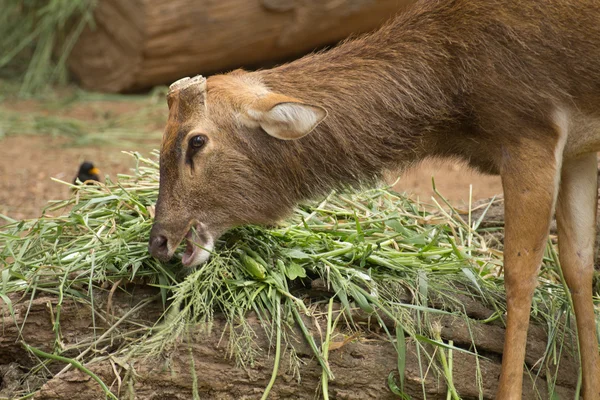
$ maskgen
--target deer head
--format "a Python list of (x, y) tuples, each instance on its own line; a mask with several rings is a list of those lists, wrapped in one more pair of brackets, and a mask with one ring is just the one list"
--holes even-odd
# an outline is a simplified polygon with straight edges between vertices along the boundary
[(155, 220), (150, 236), (149, 249), (152, 255), (162, 260), (170, 259), (181, 242), (186, 238), (187, 246), (181, 261), (187, 267), (199, 265), (207, 260), (217, 238), (226, 230), (237, 225), (274, 223), (290, 211), (297, 199), (285, 192), (284, 180), (283, 175), (290, 174), (290, 168), (302, 167), (288, 165), (277, 150), (307, 135), (326, 117), (327, 112), (322, 108), (279, 93), (273, 93), (251, 74), (238, 71), (228, 75), (214, 76), (207, 80), (200, 76), (182, 79), (171, 85), (167, 98), (169, 114), (160, 152), (160, 183)]

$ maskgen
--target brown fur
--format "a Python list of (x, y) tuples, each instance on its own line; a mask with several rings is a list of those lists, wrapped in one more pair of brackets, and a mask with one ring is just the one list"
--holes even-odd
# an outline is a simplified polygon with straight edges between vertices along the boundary
[[(179, 93), (170, 100), (170, 114), (161, 152), (161, 185), (150, 249), (155, 256), (169, 258), (194, 221), (205, 223), (207, 235), (216, 237), (232, 226), (248, 223), (273, 223), (286, 215), (301, 200), (325, 194), (335, 187), (375, 182), (385, 171), (402, 169), (429, 157), (449, 157), (461, 159), (484, 172), (501, 174), (506, 196), (506, 283), (510, 310), (499, 398), (519, 398), (525, 339), (532, 293), (557, 194), (562, 164), (600, 149), (600, 4), (595, 0), (424, 0), (374, 33), (344, 43), (335, 48), (272, 69), (253, 72), (240, 71), (208, 78), (206, 93)], [(585, 286), (585, 295), (576, 306), (579, 329), (586, 332), (580, 343), (584, 357), (584, 395), (590, 399), (600, 398), (600, 384), (593, 377), (600, 372), (592, 325), (591, 296), (588, 292), (590, 260), (575, 261), (577, 243), (570, 240), (563, 267), (568, 272), (571, 291)], [(281, 140), (266, 133), (260, 126), (265, 113), (281, 102), (298, 104), (301, 110), (326, 110), (327, 116), (312, 132), (297, 140)], [(198, 133), (208, 136), (207, 146), (191, 157), (187, 141)], [(562, 231), (568, 232), (582, 225), (562, 207)], [(570, 137), (562, 143), (563, 125), (568, 122)], [(309, 132), (296, 132), (293, 125), (289, 134), (299, 137)], [(589, 253), (589, 242), (583, 250)]]

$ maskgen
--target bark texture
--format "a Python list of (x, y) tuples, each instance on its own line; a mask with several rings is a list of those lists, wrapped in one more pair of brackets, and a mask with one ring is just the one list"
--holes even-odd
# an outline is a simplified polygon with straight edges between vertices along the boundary
[[(193, 328), (191, 335), (157, 357), (138, 357), (127, 362), (114, 358), (87, 365), (122, 399), (189, 399), (193, 397), (194, 379), (201, 398), (218, 399), (259, 399), (271, 376), (274, 350), (258, 320), (249, 318), (256, 335), (257, 353), (253, 364), (241, 367), (227, 354), (229, 335), (223, 333), (226, 326), (224, 319), (217, 315), (211, 332)], [(343, 326), (335, 332), (329, 360), (335, 379), (329, 382), (330, 399), (397, 399), (388, 389), (387, 377), (397, 366), (396, 352), (393, 347), (365, 316), (356, 315), (364, 328), (350, 340)], [(14, 320), (6, 306), (3, 311), (3, 333), (0, 340), (0, 397), (10, 397), (25, 385), (40, 386), (39, 378), (28, 378), (26, 372), (34, 363), (32, 357), (18, 344), (22, 340), (34, 347), (50, 352), (56, 336), (52, 329), (58, 300), (55, 296), (38, 296), (29, 306), (29, 296), (21, 300), (13, 296)], [(442, 338), (467, 349), (471, 342), (469, 330), (474, 337), (478, 352), (488, 358), (480, 361), (484, 399), (493, 399), (499, 374), (504, 328), (498, 323), (484, 324), (479, 321), (492, 315), (493, 311), (469, 297), (460, 298), (469, 316), (469, 327), (463, 317), (445, 316), (438, 319)], [(155, 299), (144, 308), (130, 316), (113, 331), (117, 334), (136, 328), (136, 323), (154, 324), (164, 310), (157, 290), (146, 286), (129, 285), (126, 292), (119, 289), (111, 298), (108, 290), (95, 298), (96, 318), (96, 338), (123, 315), (144, 300)], [(299, 331), (291, 331), (300, 362), (300, 382), (290, 366), (290, 350), (285, 348), (276, 382), (269, 399), (308, 399), (319, 398), (321, 370)], [(88, 376), (75, 369), (56, 375), (65, 365), (55, 362), (48, 366), (50, 374), (35, 399), (59, 399), (86, 400), (106, 398), (98, 384)], [(67, 348), (93, 340), (91, 313), (89, 307), (66, 300), (61, 307), (61, 345)], [(454, 384), (463, 399), (478, 399), (480, 390), (476, 378), (476, 363), (474, 357), (465, 353), (453, 351)], [(407, 340), (406, 392), (414, 398), (423, 398), (420, 369), (414, 344)], [(561, 398), (572, 398), (577, 378), (577, 364), (570, 351), (562, 358), (557, 391)], [(545, 349), (547, 338), (542, 327), (533, 326), (529, 335), (526, 362), (531, 366), (538, 364)], [(424, 386), (428, 399), (446, 399), (447, 386), (443, 378), (430, 371), (427, 375)], [(538, 378), (534, 390), (530, 376), (525, 376), (524, 399), (548, 398), (546, 380)], [(117, 335), (108, 335), (113, 338), (97, 344), (97, 356), (105, 355), (112, 349), (124, 344)], [(319, 331), (325, 332), (324, 321), (306, 320), (319, 344)], [(79, 351), (71, 350), (68, 355), (75, 358)]]
[(251, 67), (295, 57), (319, 47), (334, 43), (352, 34), (373, 30), (415, 0), (234, 0), (214, 1), (210, 0), (99, 0), (95, 15), (95, 27), (84, 31), (70, 55), (70, 68), (85, 88), (99, 91), (118, 92), (138, 90), (160, 84), (168, 84), (184, 76), (198, 74), (205, 75), (242, 66)]

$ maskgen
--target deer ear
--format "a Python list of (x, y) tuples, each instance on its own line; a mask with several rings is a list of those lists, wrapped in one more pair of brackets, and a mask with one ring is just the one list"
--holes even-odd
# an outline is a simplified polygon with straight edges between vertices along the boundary
[(293, 140), (302, 138), (311, 132), (318, 124), (324, 120), (327, 115), (327, 111), (323, 108), (319, 106), (307, 104), (291, 97), (270, 93), (255, 102), (248, 114), (256, 122), (270, 135), (281, 140)]

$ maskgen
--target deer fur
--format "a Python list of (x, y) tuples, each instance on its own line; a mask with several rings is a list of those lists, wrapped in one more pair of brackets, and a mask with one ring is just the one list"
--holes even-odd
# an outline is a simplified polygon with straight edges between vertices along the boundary
[[(169, 96), (170, 112), (161, 151), (161, 181), (155, 221), (150, 240), (151, 254), (168, 260), (184, 237), (210, 249), (218, 236), (232, 226), (249, 223), (271, 224), (286, 216), (299, 201), (320, 196), (339, 186), (369, 184), (381, 178), (387, 171), (404, 169), (427, 158), (455, 158), (483, 172), (502, 175), (506, 210), (505, 273), (508, 307), (508, 321), (498, 399), (515, 399), (521, 396), (525, 342), (532, 296), (554, 208), (558, 215), (561, 264), (574, 301), (582, 357), (584, 398), (600, 399), (600, 366), (591, 291), (596, 190), (596, 153), (600, 148), (600, 3), (595, 0), (424, 0), (374, 33), (347, 41), (336, 47), (272, 69), (213, 76), (199, 84), (175, 88)], [(183, 264), (196, 265), (209, 256), (189, 244)], [(193, 150), (191, 139), (200, 134), (207, 142), (200, 150)]]

